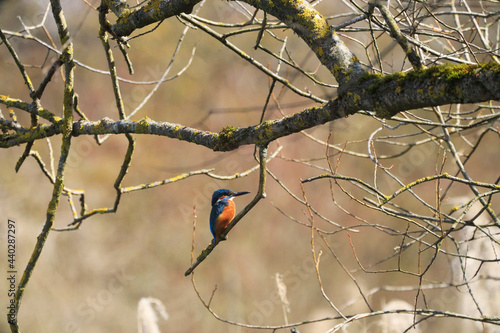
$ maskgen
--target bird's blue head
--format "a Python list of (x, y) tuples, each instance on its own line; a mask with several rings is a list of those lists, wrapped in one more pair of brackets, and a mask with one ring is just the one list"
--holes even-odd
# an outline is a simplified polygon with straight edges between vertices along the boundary
[(250, 193), (251, 192), (234, 192), (230, 190), (226, 189), (219, 189), (214, 192), (212, 196), (212, 201), (211, 203), (213, 207), (221, 197), (233, 197), (242, 195)]

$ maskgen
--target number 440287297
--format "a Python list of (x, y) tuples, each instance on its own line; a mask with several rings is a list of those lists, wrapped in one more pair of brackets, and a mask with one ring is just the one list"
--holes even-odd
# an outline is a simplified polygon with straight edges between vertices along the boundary
[(16, 226), (15, 221), (9, 219), (8, 222), (7, 228), (8, 228), (7, 232), (8, 254), (8, 266), (10, 270), (14, 270), (15, 269), (15, 265), (16, 243)]

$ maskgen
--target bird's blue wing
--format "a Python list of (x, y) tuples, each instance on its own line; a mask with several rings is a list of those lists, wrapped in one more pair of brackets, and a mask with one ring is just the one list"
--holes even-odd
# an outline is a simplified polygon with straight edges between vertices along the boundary
[(223, 210), (226, 205), (223, 201), (220, 201), (213, 205), (212, 208), (210, 215), (210, 228), (211, 232), (215, 239), (215, 236), (216, 222), (219, 215), (222, 214)]

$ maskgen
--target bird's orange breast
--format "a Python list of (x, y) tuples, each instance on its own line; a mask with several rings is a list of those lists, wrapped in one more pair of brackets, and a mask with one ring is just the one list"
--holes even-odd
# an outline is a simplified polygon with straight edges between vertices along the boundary
[(235, 205), (233, 201), (229, 199), (228, 205), (224, 207), (224, 208), (221, 214), (217, 217), (216, 223), (215, 234), (219, 236), (228, 225), (231, 222), (235, 215)]

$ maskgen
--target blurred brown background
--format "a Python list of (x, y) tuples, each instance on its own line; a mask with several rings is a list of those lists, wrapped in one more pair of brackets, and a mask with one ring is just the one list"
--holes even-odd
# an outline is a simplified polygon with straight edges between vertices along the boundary
[[(211, 193), (219, 188), (257, 193), (258, 171), (243, 178), (227, 182), (199, 176), (152, 189), (125, 194), (116, 214), (95, 216), (84, 221), (79, 230), (63, 232), (52, 231), (23, 298), (19, 318), (21, 330), (27, 332), (137, 332), (137, 304), (142, 297), (154, 297), (162, 301), (170, 318), (158, 321), (161, 332), (250, 332), (254, 330), (227, 324), (215, 319), (200, 302), (185, 271), (189, 267), (193, 227), (193, 208), (196, 204), (196, 256), (212, 240), (208, 225)], [(266, 197), (231, 231), (228, 241), (220, 245), (195, 271), (195, 280), (201, 296), (207, 301), (217, 287), (210, 306), (223, 319), (253, 325), (279, 325), (285, 322), (281, 305), (276, 296), (275, 273), (283, 274), (290, 306), (287, 316), (290, 323), (337, 315), (321, 294), (312, 258), (310, 229), (290, 218), (309, 225), (307, 209), (288, 194), (269, 176)], [(268, 78), (200, 31), (190, 30), (169, 76), (173, 75), (187, 64), (192, 48), (196, 46), (196, 54), (189, 69), (177, 79), (164, 83), (150, 101), (132, 119), (149, 117), (157, 121), (166, 121), (216, 132), (226, 126), (250, 126), (258, 123), (268, 89)], [(1, 150), (0, 197), (1, 236), (5, 239), (5, 223), (8, 217), (17, 223), (17, 283), (21, 277), (43, 224), (52, 187), (33, 158), (28, 158), (17, 175), (13, 168), (25, 147)], [(188, 171), (212, 167), (219, 176), (241, 173), (256, 165), (251, 145), (226, 153), (217, 153), (196, 145), (167, 138), (136, 135), (136, 149), (131, 168), (122, 186), (130, 186), (170, 178)], [(74, 137), (65, 179), (66, 187), (85, 190), (87, 208), (112, 207), (115, 196), (113, 185), (124, 157), (127, 141), (124, 136), (115, 136), (99, 147), (91, 137)], [(173, 17), (163, 22), (154, 32), (133, 40), (129, 52), (136, 74), (129, 76), (120, 52), (114, 49), (120, 77), (137, 81), (157, 81), (166, 68), (184, 25)], [(269, 163), (269, 169), (296, 195), (302, 199), (300, 180), (326, 172), (293, 160), (324, 159), (310, 163), (326, 168), (325, 147), (298, 133), (278, 141), (284, 147), (279, 156)], [(104, 54), (97, 32), (97, 13), (82, 1), (62, 1), (75, 46), (75, 58), (91, 67), (106, 71)], [(345, 315), (369, 311), (356, 287), (317, 235), (316, 250), (323, 250), (320, 267), (323, 286), (330, 299)], [(90, 71), (79, 66), (76, 70), (76, 86), (82, 111), (93, 121), (106, 117), (118, 119), (108, 76)], [(419, 280), (415, 276), (394, 273), (368, 274), (360, 271), (345, 232), (329, 235), (328, 240), (339, 259), (351, 272), (365, 294), (380, 286), (416, 286)], [(373, 228), (361, 228), (350, 234), (358, 257), (367, 267), (389, 256), (402, 240)], [(331, 142), (337, 144), (366, 139), (380, 124), (367, 117), (354, 116), (307, 131), (324, 142), (332, 130)], [(46, 9), (46, 1), (4, 1), (0, 6), (1, 29), (20, 32), (22, 26), (17, 16), (28, 26), (39, 23)], [(319, 213), (341, 225), (348, 226), (360, 223), (333, 204), (327, 180), (304, 184), (308, 200)], [(431, 147), (388, 163), (404, 182), (434, 173), (437, 149)], [(32, 40), (12, 39), (36, 86), (55, 59), (53, 54)], [(25, 85), (3, 44), (0, 48), (0, 93), (28, 101)], [(309, 49), (290, 32), (278, 30), (274, 32), (281, 37), (288, 36), (288, 46), (296, 62), (326, 82), (335, 84)], [(242, 22), (246, 20), (233, 3), (209, 1), (200, 11), (200, 15), (215, 20)], [(372, 215), (336, 189), (336, 200), (342, 207), (371, 222), (403, 230), (407, 225), (382, 215)], [(461, 290), (427, 291), (430, 307), (465, 312)], [(338, 173), (370, 180), (374, 170), (370, 160), (343, 156)], [(415, 290), (401, 291), (381, 290), (367, 297), (374, 308), (379, 309), (392, 301), (414, 302)], [(153, 86), (121, 83), (122, 93), (128, 114), (143, 100)], [(59, 115), (62, 102), (61, 75), (56, 74), (42, 100), (44, 107)], [(274, 70), (278, 62), (261, 52), (253, 51), (256, 33), (234, 39), (245, 51)], [(325, 99), (335, 95), (335, 89), (317, 86), (292, 71), (289, 78), (298, 88), (310, 90)], [(285, 113), (290, 114), (314, 104), (285, 90), (280, 98)], [(500, 157), (485, 150), (481, 165), (472, 170), (474, 177), (482, 174), (484, 181), (494, 181), (482, 171), (498, 168)], [(384, 321), (376, 318), (358, 322), (347, 328), (348, 332), (389, 331)], [(436, 281), (453, 281), (452, 263), (443, 259), (426, 278)], [(63, 229), (73, 218), (63, 195), (54, 227)], [(300, 332), (324, 332), (336, 325), (337, 321), (326, 321), (299, 327)], [(401, 52), (396, 47), (386, 60), (395, 71), (401, 68)], [(416, 250), (405, 253), (404, 268), (417, 271), (417, 257)], [(327, 12), (333, 6), (339, 11), (350, 11), (339, 1), (324, 1), (316, 9)], [(343, 38), (360, 59), (366, 59), (363, 48), (355, 41)], [(34, 147), (48, 164), (48, 147), (41, 139)], [(315, 216), (315, 225), (334, 232), (337, 228)], [(49, 12), (45, 26), (57, 43), (55, 28)], [(264, 119), (281, 118), (274, 102)], [(60, 140), (55, 137), (51, 139), (56, 167)], [(250, 195), (234, 200), (239, 210), (251, 200)], [(395, 259), (377, 266), (372, 270), (396, 268)], [(349, 148), (366, 153), (365, 143), (350, 143)], [(279, 52), (280, 44), (265, 35), (269, 47)], [(445, 321), (432, 321), (432, 331), (448, 326)], [(432, 201), (434, 188), (421, 191), (422, 196)], [(0, 321), (0, 332), (8, 331), (4, 315)], [(370, 34), (351, 35), (366, 43)], [(1, 292), (1, 306), (8, 304), (6, 292)], [(39, 29), (32, 33), (46, 41), (43, 32)], [(29, 119), (18, 110), (20, 123)], [(274, 142), (269, 149), (270, 154), (278, 148)], [(0, 254), (3, 269), (6, 255)], [(287, 76), (284, 64), (280, 73)], [(339, 155), (332, 158), (335, 167)], [(3, 277), (0, 286), (8, 286)]]

